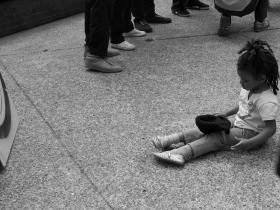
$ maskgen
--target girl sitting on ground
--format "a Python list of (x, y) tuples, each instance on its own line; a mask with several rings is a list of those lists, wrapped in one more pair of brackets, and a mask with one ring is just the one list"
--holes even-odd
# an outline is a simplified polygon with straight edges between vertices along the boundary
[(227, 150), (242, 151), (255, 148), (263, 144), (276, 133), (276, 117), (278, 116), (279, 104), (277, 97), (279, 73), (276, 59), (270, 47), (267, 42), (259, 40), (253, 40), (245, 45), (239, 52), (240, 56), (237, 65), (237, 72), (240, 79), (241, 89), (238, 106), (220, 115), (227, 117), (236, 114), (234, 122), (228, 135), (224, 131), (207, 134), (202, 133), (199, 129), (192, 129), (179, 133), (174, 134), (167, 136), (157, 137), (152, 140), (155, 147), (159, 149), (166, 150), (169, 146), (183, 142), (183, 146), (172, 150), (154, 153), (156, 159), (183, 166), (185, 162), (204, 154), (215, 151)]

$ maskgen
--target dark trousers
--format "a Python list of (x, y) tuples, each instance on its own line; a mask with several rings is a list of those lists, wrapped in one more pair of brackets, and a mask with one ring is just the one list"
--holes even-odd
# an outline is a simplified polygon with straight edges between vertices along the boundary
[(255, 13), (255, 21), (263, 22), (266, 17), (267, 17), (267, 13), (269, 1), (267, 0), (259, 0), (259, 2), (256, 8)]
[(111, 28), (111, 43), (116, 44), (118, 44), (124, 41), (125, 40), (122, 34), (125, 32), (128, 32), (134, 29), (133, 23), (131, 21), (131, 6), (132, 8), (131, 2), (132, 4), (131, 0), (115, 0), (115, 1), (113, 9), (112, 23)]
[(108, 48), (110, 31), (111, 19), (113, 4), (114, 0), (85, 0), (85, 36), (86, 36), (85, 40), (86, 44), (89, 48), (90, 53), (102, 57), (106, 57)]
[(146, 17), (150, 17), (155, 15), (155, 7), (154, 0), (132, 0), (132, 13), (135, 18), (135, 21), (137, 21), (145, 19)]
[(189, 1), (190, 0), (173, 0), (172, 3), (171, 9), (173, 12), (173, 10), (177, 11), (178, 10), (182, 10), (186, 9), (187, 5)]
[[(254, 12), (255, 17), (255, 21), (263, 22), (264, 20), (267, 16), (267, 12), (268, 8), (269, 0), (259, 0), (259, 1), (255, 10), (255, 14)], [(224, 14), (223, 14), (225, 16), (229, 16)]]

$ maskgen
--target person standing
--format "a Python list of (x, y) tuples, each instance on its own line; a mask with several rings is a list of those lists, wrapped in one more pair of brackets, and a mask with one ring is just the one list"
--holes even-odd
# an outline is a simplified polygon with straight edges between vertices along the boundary
[(206, 4), (198, 0), (173, 0), (172, 3), (171, 9), (172, 13), (178, 16), (183, 17), (190, 17), (190, 13), (188, 10), (188, 9), (197, 10), (209, 10), (209, 5)]
[(209, 5), (206, 4), (198, 0), (188, 0), (187, 4), (187, 8), (189, 9), (196, 10), (209, 10)]
[(125, 40), (125, 37), (141, 37), (146, 35), (146, 32), (135, 29), (133, 24), (131, 20), (131, 14), (132, 0), (115, 0), (113, 11), (112, 25), (111, 28), (111, 47), (116, 49), (128, 51), (133, 50), (137, 47), (133, 44), (132, 44)]
[(155, 7), (154, 0), (132, 0), (132, 13), (134, 17), (134, 24), (137, 29), (148, 33), (153, 31), (152, 27), (148, 24), (150, 23), (165, 24), (170, 23), (173, 21), (169, 18), (158, 15), (155, 11)]
[(109, 63), (108, 57), (116, 56), (120, 54), (118, 50), (108, 48), (110, 32), (111, 18), (114, 0), (85, 0), (85, 41), (84, 62), (87, 69), (103, 72), (109, 73), (113, 73), (122, 71), (121, 67), (112, 63), (111, 60)]
[(172, 13), (178, 16), (183, 17), (190, 17), (190, 13), (187, 9), (187, 5), (189, 1), (190, 0), (173, 0), (172, 3), (171, 9)]
[[(251, 0), (253, 1), (246, 1), (248, 2), (246, 7), (245, 7), (244, 11), (236, 12), (236, 10), (232, 11), (228, 8), (225, 9), (219, 6), (222, 5), (225, 7), (224, 5), (229, 6), (223, 1), (215, 1), (215, 6), (218, 11), (221, 12), (220, 25), (219, 23), (218, 35), (221, 36), (226, 36), (230, 35), (230, 33), (229, 29), (231, 25), (231, 16), (237, 16), (241, 17), (250, 14), (253, 10), (254, 12), (255, 20), (253, 28), (255, 32), (260, 32), (268, 29), (270, 24), (269, 23), (267, 19), (267, 14), (269, 2), (268, 0), (261, 0), (257, 1)], [(238, 8), (237, 5), (236, 8)], [(233, 5), (228, 5), (231, 6)]]

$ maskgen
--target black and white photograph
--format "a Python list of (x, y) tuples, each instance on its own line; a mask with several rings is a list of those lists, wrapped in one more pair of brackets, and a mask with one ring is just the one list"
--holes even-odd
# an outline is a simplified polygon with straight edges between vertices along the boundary
[(280, 42), (280, 1), (276, 0), (0, 0), (0, 210), (205, 210), (280, 210), (280, 105), (279, 76)]

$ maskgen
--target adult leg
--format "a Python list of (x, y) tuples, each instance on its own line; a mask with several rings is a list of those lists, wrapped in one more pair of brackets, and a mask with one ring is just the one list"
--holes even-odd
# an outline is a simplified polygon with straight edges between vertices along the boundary
[(265, 18), (267, 17), (268, 3), (269, 3), (268, 0), (259, 0), (259, 2), (256, 8), (255, 13), (254, 31), (256, 32), (260, 32), (265, 30), (268, 29), (269, 25), (269, 23), (267, 19)]
[(144, 13), (145, 17), (153, 17), (155, 14), (155, 5), (154, 0), (143, 0), (144, 2)]
[(144, 0), (132, 0), (132, 15), (134, 16), (134, 20), (137, 21), (139, 21), (145, 19), (145, 15), (144, 6), (145, 8), (144, 4)]
[(85, 7), (85, 29), (86, 43), (84, 56), (85, 66), (89, 69), (97, 70), (98, 71), (111, 73), (118, 72), (122, 71), (121, 67), (112, 64), (106, 61), (105, 57), (107, 57), (109, 39), (110, 23), (112, 4), (112, 0), (86, 0)]
[(189, 17), (190, 15), (190, 14), (186, 7), (187, 7), (187, 4), (188, 0), (173, 0), (172, 3), (171, 9), (172, 13), (181, 17)]
[(268, 0), (259, 0), (259, 2), (256, 8), (255, 13), (255, 20), (259, 22), (263, 22), (267, 16), (268, 4)]
[(145, 18), (149, 23), (161, 23), (163, 24), (170, 23), (173, 21), (169, 18), (168, 18), (158, 15), (155, 11), (155, 7), (154, 0), (144, 0), (144, 4)]
[(85, 20), (84, 24), (85, 30), (85, 41), (86, 45), (88, 45), (89, 39), (90, 23), (90, 12), (92, 3), (93, 2), (89, 0), (85, 0), (85, 18), (84, 16)]
[(173, 0), (172, 3), (171, 10), (182, 10), (186, 9), (187, 5), (189, 1), (190, 0)]
[(198, 0), (189, 0), (187, 4), (187, 8), (189, 9), (198, 10), (209, 10), (209, 5), (206, 4)]
[(89, 52), (92, 54), (97, 55), (101, 57), (105, 57), (107, 56), (107, 52), (109, 40), (110, 23), (111, 1), (107, 0), (86, 0), (85, 19), (85, 27), (86, 39), (86, 43), (89, 48)]
[(127, 6), (128, 0), (115, 0), (115, 2), (113, 6), (113, 14), (111, 24), (111, 43), (114, 44), (118, 44), (124, 41), (125, 40), (123, 36), (122, 35), (124, 28), (123, 30), (124, 20), (124, 15), (125, 9)]
[(138, 30), (145, 31), (147, 33), (149, 33), (153, 31), (152, 27), (151, 27), (145, 19), (144, 2), (144, 0), (132, 0), (132, 14), (134, 17), (134, 25)]
[(116, 0), (114, 5), (112, 22), (111, 31), (111, 44), (112, 48), (123, 50), (134, 50), (135, 46), (126, 41), (123, 35), (124, 32), (130, 31), (134, 28), (132, 22), (130, 21), (131, 17), (130, 11), (131, 7), (130, 0)]
[(127, 5), (126, 3), (124, 11), (123, 32), (123, 36), (128, 37), (141, 37), (146, 35), (146, 32), (144, 31), (139, 30), (135, 29), (133, 24), (131, 20), (131, 16), (132, 0), (127, 0)]
[(221, 14), (219, 26), (218, 33), (219, 36), (226, 36), (230, 35), (229, 27), (231, 26), (231, 16), (225, 15), (226, 14)]
[(128, 3), (123, 6), (125, 6), (124, 11), (124, 17), (123, 15), (124, 21), (123, 28), (123, 32), (128, 32), (133, 30), (134, 28), (134, 26), (131, 20), (132, 8), (132, 0), (124, 0)]

